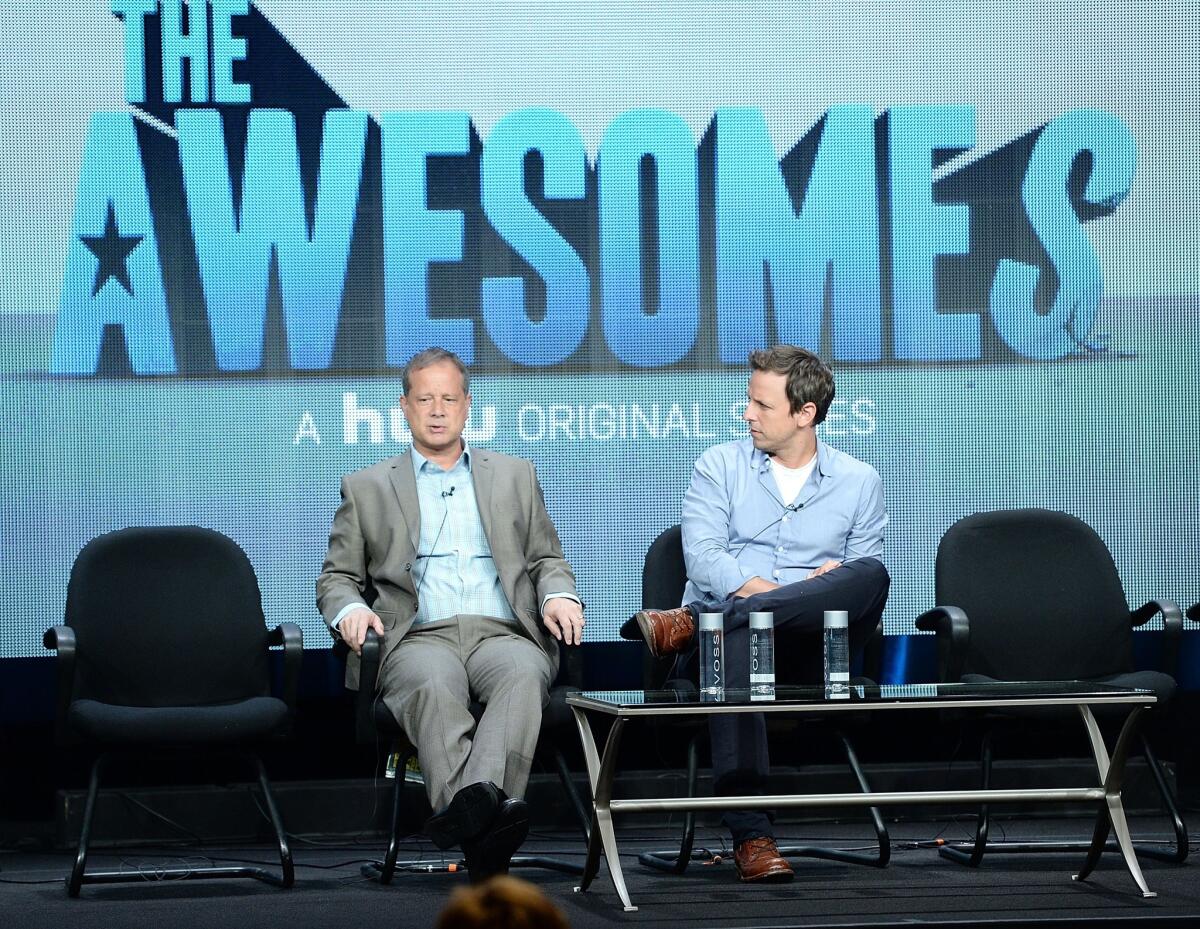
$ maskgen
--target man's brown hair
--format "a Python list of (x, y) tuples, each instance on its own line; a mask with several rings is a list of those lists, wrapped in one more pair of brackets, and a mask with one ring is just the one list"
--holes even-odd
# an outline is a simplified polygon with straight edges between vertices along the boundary
[(816, 407), (815, 425), (824, 421), (835, 394), (833, 375), (829, 367), (815, 354), (805, 349), (790, 345), (778, 345), (771, 348), (750, 352), (749, 361), (752, 370), (776, 373), (786, 376), (786, 392), (792, 413), (797, 413), (807, 403), (812, 402)]

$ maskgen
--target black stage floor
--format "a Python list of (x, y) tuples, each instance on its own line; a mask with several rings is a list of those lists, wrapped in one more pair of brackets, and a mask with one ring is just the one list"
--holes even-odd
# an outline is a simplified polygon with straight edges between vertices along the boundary
[[(948, 926), (1049, 926), (1200, 925), (1200, 864), (1171, 865), (1142, 858), (1146, 879), (1158, 898), (1143, 900), (1117, 852), (1108, 853), (1091, 879), (1083, 884), (1071, 880), (1083, 854), (991, 855), (980, 869), (971, 870), (941, 858), (929, 843), (938, 837), (957, 838), (965, 834), (963, 822), (894, 823), (892, 863), (884, 869), (796, 858), (796, 880), (780, 886), (739, 885), (731, 860), (714, 865), (695, 864), (681, 877), (651, 871), (636, 863), (637, 851), (669, 844), (667, 830), (637, 829), (635, 822), (618, 831), (627, 883), (638, 912), (624, 913), (604, 869), (588, 894), (573, 893), (574, 877), (541, 869), (522, 869), (517, 875), (533, 882), (559, 904), (574, 929), (622, 924), (653, 927), (874, 927), (928, 925)], [(337, 846), (296, 839), (293, 846), (297, 868), (297, 886), (285, 892), (252, 880), (155, 882), (154, 869), (249, 860), (272, 864), (271, 850), (263, 847), (97, 850), (88, 867), (142, 870), (147, 883), (84, 886), (80, 899), (68, 900), (61, 881), (72, 860), (68, 854), (9, 852), (0, 854), (0, 922), (4, 929), (144, 926), (165, 929), (251, 926), (324, 929), (431, 926), (451, 890), (468, 882), (464, 873), (402, 873), (386, 888), (361, 877), (360, 863), (381, 853), (377, 842)], [(1060, 837), (1084, 838), (1091, 832), (1088, 819), (996, 821), (995, 836), (1035, 842)], [(864, 825), (810, 824), (782, 826), (780, 837), (795, 842), (853, 845), (867, 833)], [(522, 851), (583, 859), (577, 834), (535, 834)], [(441, 857), (427, 840), (414, 840), (406, 846), (406, 855), (437, 864)], [(1162, 838), (1160, 821), (1132, 820), (1135, 836)], [(721, 832), (711, 828), (699, 830), (696, 845), (721, 850)]]

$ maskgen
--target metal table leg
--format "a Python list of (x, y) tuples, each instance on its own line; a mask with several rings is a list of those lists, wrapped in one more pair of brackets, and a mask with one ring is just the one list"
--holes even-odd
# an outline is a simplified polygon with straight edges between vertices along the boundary
[[(589, 780), (590, 795), (595, 798), (600, 767), (600, 762), (590, 724), (585, 712), (578, 707), (572, 706), (571, 708), (579, 733)], [(597, 820), (593, 802), (593, 809), (591, 813), (586, 857), (580, 886), (575, 887), (576, 892), (586, 891), (598, 872), (600, 847), (597, 840), (598, 832)]]
[(1084, 881), (1094, 869), (1106, 844), (1110, 823), (1130, 874), (1146, 899), (1158, 896), (1148, 888), (1135, 853), (1125, 817), (1121, 796), (1125, 766), (1129, 750), (1145, 707), (1137, 707), (1131, 710), (1121, 730), (1111, 758), (1109, 757), (1099, 728), (1089, 707), (1081, 704), (1079, 710), (1084, 722), (1105, 794), (1105, 809), (1099, 814), (1091, 846), (1084, 864), (1074, 879)]
[(598, 872), (600, 851), (602, 846), (613, 884), (626, 912), (636, 911), (637, 907), (632, 904), (624, 882), (610, 809), (612, 790), (621, 735), (626, 721), (619, 717), (615, 718), (607, 740), (602, 758), (598, 758), (594, 739), (589, 722), (583, 709), (571, 707), (580, 733), (593, 794), (593, 818), (583, 876), (576, 892), (585, 892)]

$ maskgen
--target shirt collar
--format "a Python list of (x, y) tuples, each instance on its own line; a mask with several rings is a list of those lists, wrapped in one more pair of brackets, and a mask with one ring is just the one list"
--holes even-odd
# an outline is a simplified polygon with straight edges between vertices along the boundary
[[(419, 474), (428, 466), (430, 470), (442, 470), (439, 466), (429, 460), (418, 451), (415, 446), (410, 446), (410, 452), (415, 472)], [(464, 438), (462, 454), (450, 471), (454, 470), (461, 466), (469, 473), (471, 472), (471, 449)]]
[[(829, 476), (831, 465), (831, 456), (827, 447), (818, 437), (816, 443), (816, 464), (815, 469), (822, 477)], [(765, 452), (752, 446), (750, 463), (753, 470), (763, 473), (767, 472), (770, 462), (770, 458)]]

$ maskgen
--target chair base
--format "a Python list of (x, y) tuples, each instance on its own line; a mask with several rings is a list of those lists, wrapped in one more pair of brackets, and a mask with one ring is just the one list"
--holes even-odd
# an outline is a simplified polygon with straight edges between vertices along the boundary
[[(84, 873), (79, 880), (80, 885), (126, 883), (151, 883), (159, 881), (173, 881), (194, 879), (253, 878), (280, 888), (291, 887), (285, 876), (261, 868), (246, 866), (195, 868), (156, 868), (151, 871), (96, 871)], [(66, 877), (65, 882), (70, 892), (72, 877)]]
[[(1076, 852), (1089, 850), (1092, 843), (1088, 841), (1052, 842), (989, 842), (990, 810), (989, 804), (982, 804), (978, 809), (975, 840), (949, 843), (939, 848), (939, 855), (968, 867), (978, 867), (986, 853), (1019, 853)], [(1174, 834), (1174, 849), (1134, 844), (1134, 849), (1138, 854), (1157, 860), (1181, 864), (1187, 859), (1190, 850), (1187, 829), (1161, 767), (1160, 763), (1144, 733), (1139, 735), (1142, 752), (1161, 798), (1166, 815), (1170, 819)], [(981, 786), (985, 791), (990, 786), (993, 761), (993, 730), (989, 727), (982, 733), (980, 757)], [(1106, 850), (1121, 850), (1114, 840), (1106, 844)]]
[[(783, 845), (778, 847), (780, 855), (786, 858), (807, 857), (884, 868), (890, 862), (890, 842), (879, 846), (875, 854), (814, 846), (800, 845)], [(683, 860), (680, 849), (643, 852), (638, 857), (639, 863), (650, 868), (670, 873), (682, 873), (690, 862), (716, 863), (724, 860), (724, 855), (705, 849), (696, 849), (691, 851), (687, 859)]]
[[(390, 884), (397, 871), (429, 873), (467, 871), (465, 861), (432, 864), (429, 860), (398, 861), (405, 781), (402, 773), (415, 750), (410, 743), (398, 743), (392, 747), (398, 754), (397, 775), (393, 792), (393, 805), (389, 844), (385, 857), (362, 866), (360, 870), (364, 877), (385, 885)], [(569, 769), (561, 752), (556, 750), (553, 755), (557, 772), (570, 801), (572, 808), (580, 818), (585, 849), (588, 841), (588, 821), (584, 819), (584, 806), (572, 782)], [(517, 855), (512, 858), (510, 868), (538, 867), (573, 875), (582, 875), (584, 866), (549, 857), (532, 855)]]
[(102, 772), (110, 758), (109, 753), (102, 753), (93, 761), (76, 859), (72, 871), (64, 881), (68, 897), (76, 898), (84, 884), (129, 883), (168, 880), (228, 878), (253, 878), (284, 889), (292, 887), (294, 883), (294, 866), (287, 838), (268, 778), (260, 756), (247, 752), (246, 757), (253, 763), (265, 803), (266, 813), (275, 833), (281, 861), (281, 871), (277, 874), (258, 867), (244, 866), (224, 866), (204, 868), (180, 868), (156, 869), (150, 874), (139, 871), (86, 871), (92, 825)]
[(577, 864), (546, 856), (528, 855), (515, 856), (511, 861), (510, 868), (540, 868), (577, 876), (582, 875), (584, 870), (582, 862)]
[[(1045, 842), (989, 842), (980, 851), (974, 842), (965, 841), (945, 844), (938, 849), (940, 856), (968, 867), (979, 867), (983, 854), (1019, 854), (1087, 852), (1091, 847), (1090, 841), (1079, 841)], [(1170, 863), (1183, 863), (1187, 858), (1189, 849), (1186, 844), (1171, 849), (1135, 844), (1134, 849), (1139, 855)], [(1120, 853), (1118, 844), (1111, 840), (1106, 843), (1105, 850)]]
[[(367, 879), (384, 884), (390, 884), (396, 872), (419, 873), (469, 873), (469, 869), (464, 859), (434, 863), (426, 859), (416, 859), (396, 862), (388, 872), (385, 860), (376, 860), (363, 865), (359, 872)], [(583, 863), (575, 864), (547, 856), (527, 855), (516, 855), (510, 862), (510, 869), (539, 868), (576, 876), (583, 874)]]
[[(876, 834), (877, 848), (875, 854), (816, 846), (800, 845), (779, 846), (779, 852), (784, 857), (808, 857), (883, 868), (890, 862), (890, 838), (878, 808), (869, 806), (868, 811)], [(694, 850), (695, 814), (690, 811), (685, 814), (683, 837), (679, 849), (658, 850), (641, 853), (638, 858), (640, 864), (656, 870), (679, 874), (683, 873), (692, 861), (716, 862), (722, 857), (706, 849)], [(835, 733), (840, 740), (849, 767), (863, 793), (870, 794), (870, 787), (852, 744), (847, 736), (839, 730)], [(698, 735), (689, 741), (687, 764), (687, 784), (688, 796), (695, 796), (698, 767)]]

